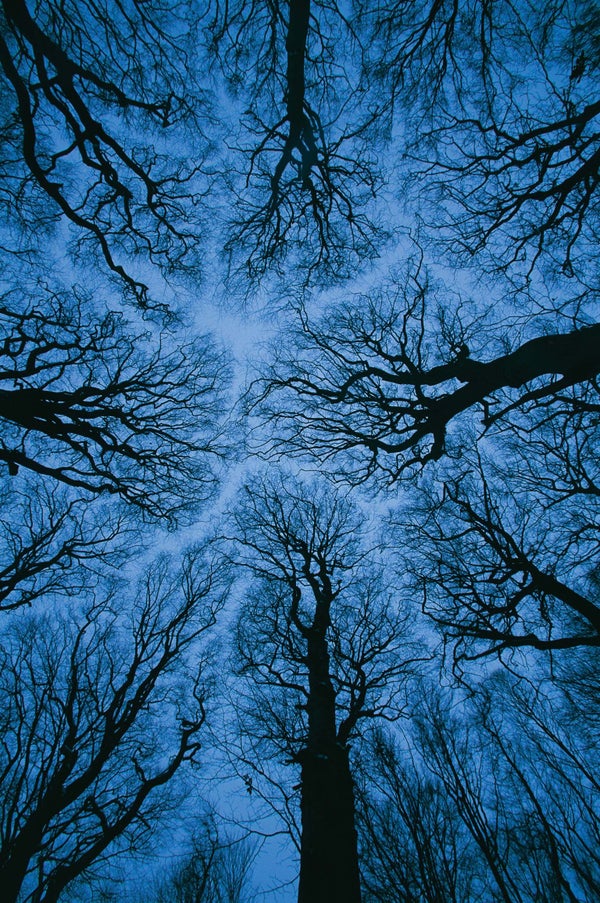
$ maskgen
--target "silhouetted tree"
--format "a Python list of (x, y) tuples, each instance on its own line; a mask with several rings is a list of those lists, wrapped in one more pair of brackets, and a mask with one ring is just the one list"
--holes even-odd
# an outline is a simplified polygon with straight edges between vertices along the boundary
[(247, 681), (249, 697), (241, 712), (241, 730), (285, 762), (301, 765), (301, 823), (299, 901), (360, 900), (359, 874), (354, 823), (354, 802), (349, 750), (350, 739), (360, 735), (362, 720), (377, 717), (396, 719), (401, 709), (403, 679), (415, 662), (415, 650), (407, 640), (405, 619), (400, 618), (385, 591), (381, 570), (370, 560), (365, 527), (356, 509), (346, 500), (287, 475), (285, 482), (256, 484), (246, 489), (244, 501), (234, 517), (238, 528), (239, 560), (253, 572), (257, 582), (248, 590), (236, 631), (237, 668)]
[(215, 476), (209, 460), (221, 457), (225, 448), (219, 436), (224, 390), (228, 377), (227, 361), (208, 338), (201, 336), (175, 348), (167, 332), (157, 341), (150, 335), (136, 330), (121, 316), (112, 312), (95, 318), (79, 293), (37, 289), (38, 301), (23, 301), (20, 291), (6, 294), (0, 313), (5, 338), (0, 354), (0, 417), (4, 423), (0, 445), (0, 457), (15, 478), (21, 468), (93, 494), (114, 494), (156, 517), (175, 517), (178, 510), (204, 499), (214, 486)]
[(280, 270), (292, 250), (291, 265), (301, 260), (303, 283), (312, 277), (334, 279), (349, 274), (360, 261), (377, 255), (378, 228), (368, 213), (381, 181), (375, 156), (365, 135), (372, 120), (371, 112), (355, 103), (364, 94), (359, 84), (361, 46), (349, 19), (337, 4), (315, 0), (261, 3), (216, 3), (208, 35), (228, 84), (244, 109), (243, 131), (233, 162), (234, 177), (227, 186), (237, 201), (226, 250), (251, 279), (273, 268)]
[[(542, 472), (536, 487), (536, 439), (516, 450), (503, 469), (481, 459), (461, 468), (461, 475), (423, 493), (410, 518), (412, 534), (418, 538), (411, 568), (429, 614), (435, 619), (454, 646), (455, 665), (460, 668), (465, 660), (487, 654), (500, 655), (520, 647), (553, 650), (600, 645), (600, 608), (597, 602), (597, 491), (594, 483), (569, 481), (584, 460), (569, 456), (570, 441), (562, 449), (564, 470)], [(588, 462), (588, 452), (580, 435), (576, 446)], [(595, 462), (591, 456), (589, 478), (594, 479)], [(588, 432), (589, 452), (596, 446)], [(552, 448), (558, 464), (559, 445)]]
[(184, 763), (195, 761), (200, 745), (197, 735), (205, 719), (205, 699), (210, 687), (209, 654), (204, 634), (213, 626), (227, 587), (220, 570), (198, 550), (188, 554), (181, 573), (173, 573), (165, 559), (157, 561), (141, 582), (130, 611), (122, 604), (123, 586), (103, 587), (85, 594), (81, 612), (17, 618), (4, 633), (0, 679), (2, 736), (0, 782), (0, 872), (5, 900), (57, 900), (67, 885), (104, 857), (133, 848), (149, 835), (155, 822), (170, 804), (161, 790)]
[(412, 721), (405, 719), (397, 731), (374, 734), (370, 755), (364, 757), (358, 821), (363, 859), (363, 878), (369, 899), (387, 901), (447, 900), (466, 901), (482, 898), (497, 901), (592, 901), (598, 893), (597, 819), (598, 803), (596, 730), (588, 730), (583, 720), (575, 727), (565, 715), (564, 698), (551, 687), (513, 682), (506, 673), (491, 678), (468, 700), (444, 698), (429, 684), (417, 698)]
[[(543, 679), (536, 687), (524, 682), (499, 688), (493, 684), (484, 688), (479, 715), (484, 736), (490, 743), (496, 757), (499, 784), (521, 802), (513, 841), (517, 854), (516, 870), (523, 870), (523, 881), (533, 899), (555, 894), (557, 898), (572, 901), (594, 899), (600, 890), (600, 858), (598, 854), (598, 813), (600, 802), (597, 755), (598, 744), (597, 705), (580, 700), (578, 723), (574, 723), (564, 694)], [(596, 723), (586, 724), (588, 711)], [(597, 661), (597, 655), (592, 652), (591, 659)]]
[[(0, 140), (4, 150), (1, 166), (3, 185), (0, 202), (29, 237), (61, 217), (73, 227), (76, 241), (89, 243), (139, 306), (149, 306), (148, 287), (131, 267), (131, 255), (140, 254), (169, 271), (198, 267), (198, 198), (207, 188), (202, 173), (206, 142), (201, 132), (202, 92), (198, 87), (193, 64), (196, 16), (194, 4), (153, 2), (140, 4), (76, 2), (6, 0), (0, 6), (0, 75), (4, 96), (0, 127)], [(193, 128), (193, 153), (188, 153), (188, 132), (181, 128), (187, 123)], [(181, 148), (165, 139), (173, 130)]]
[(535, 419), (537, 410), (561, 423), (586, 409), (595, 410), (600, 362), (597, 352), (600, 327), (581, 315), (573, 318), (573, 329), (545, 332), (527, 323), (531, 335), (520, 341), (523, 329), (510, 334), (497, 330), (486, 309), (461, 317), (459, 299), (453, 298), (458, 309), (440, 301), (444, 287), (432, 285), (421, 256), (394, 274), (392, 285), (313, 318), (300, 307), (288, 341), (274, 348), (275, 362), (266, 366), (266, 375), (253, 386), (253, 400), (269, 429), (271, 448), (276, 454), (305, 456), (332, 462), (332, 467), (346, 479), (358, 482), (374, 477), (387, 484), (445, 454), (447, 436), (462, 415), (478, 413), (479, 434), (504, 428), (513, 415)]
[(191, 850), (173, 869), (169, 877), (160, 881), (156, 894), (145, 892), (143, 901), (149, 900), (153, 903), (249, 903), (251, 896), (250, 872), (258, 850), (248, 837), (231, 837), (225, 833), (216, 816), (206, 819), (192, 840)]
[(447, 796), (425, 769), (420, 768), (420, 750), (416, 751), (381, 730), (371, 737), (358, 783), (358, 818), (364, 899), (389, 903), (448, 900), (454, 903), (473, 899), (474, 865), (467, 833), (460, 819), (449, 803)]
[(598, 97), (598, 7), (595, 0), (534, 4), (505, 2), (436, 0), (419, 5), (396, 0), (380, 4), (356, 3), (365, 50), (367, 80), (377, 85), (379, 115), (397, 124), (397, 139), (411, 161), (415, 178), (408, 181), (407, 203), (441, 231), (453, 251), (466, 256), (488, 247), (488, 266), (530, 273), (537, 262), (547, 271), (596, 280), (589, 262), (597, 239), (600, 148), (600, 101)]
[[(294, 455), (323, 463), (342, 481), (387, 487), (419, 478), (426, 464), (430, 476), (421, 483), (421, 500), (399, 496), (397, 521), (404, 527), (399, 543), (413, 548), (413, 557), (402, 558), (418, 580), (425, 606), (457, 644), (458, 658), (525, 645), (548, 649), (597, 644), (600, 624), (594, 580), (598, 565), (596, 531), (599, 478), (596, 463), (599, 399), (598, 325), (590, 323), (581, 298), (565, 299), (563, 307), (538, 319), (527, 313), (510, 335), (498, 331), (496, 316), (476, 301), (452, 311), (442, 285), (431, 279), (420, 259), (410, 269), (396, 272), (397, 289), (362, 297), (313, 319), (301, 308), (298, 327), (287, 344), (279, 348), (265, 378), (254, 384), (252, 401), (270, 432), (266, 449), (275, 456)], [(546, 321), (571, 324), (569, 331), (548, 330)]]

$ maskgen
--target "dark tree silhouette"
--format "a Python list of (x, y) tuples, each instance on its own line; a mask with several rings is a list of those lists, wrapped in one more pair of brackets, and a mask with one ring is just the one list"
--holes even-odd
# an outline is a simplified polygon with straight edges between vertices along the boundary
[(372, 736), (358, 782), (357, 807), (364, 895), (365, 901), (401, 901), (405, 903), (448, 901), (456, 903), (473, 899), (473, 862), (468, 837), (460, 819), (448, 803), (448, 799), (425, 769), (420, 770), (419, 753), (381, 730)]
[[(301, 456), (326, 465), (340, 481), (388, 487), (401, 481), (406, 489), (427, 464), (429, 477), (421, 482), (421, 503), (411, 495), (398, 500), (404, 568), (412, 572), (426, 612), (438, 622), (454, 649), (455, 667), (462, 669), (467, 659), (493, 653), (501, 656), (521, 646), (549, 650), (598, 645), (600, 621), (597, 599), (597, 506), (599, 478), (597, 464), (599, 385), (598, 327), (584, 312), (588, 299), (576, 297), (540, 317), (507, 313), (502, 331), (497, 331), (497, 317), (476, 303), (472, 313), (465, 302), (454, 311), (419, 259), (412, 269), (396, 272), (397, 288), (355, 299), (313, 319), (301, 308), (298, 325), (287, 345), (279, 345), (267, 376), (254, 384), (250, 395), (270, 433), (269, 453)], [(510, 335), (504, 330), (510, 322), (516, 324)]]
[[(0, 201), (28, 233), (61, 216), (74, 226), (76, 238), (88, 240), (129, 294), (143, 308), (149, 305), (148, 286), (135, 275), (128, 258), (140, 253), (169, 271), (197, 265), (198, 226), (193, 217), (199, 195), (207, 189), (202, 173), (205, 142), (200, 133), (200, 95), (192, 65), (195, 12), (193, 4), (62, 2), (47, 0), (32, 7), (24, 0), (7, 0), (1, 4), (0, 69), (4, 100), (0, 136), (4, 151), (1, 165), (3, 185)], [(179, 157), (176, 147), (164, 145), (171, 126), (185, 142), (184, 122), (194, 126), (194, 158)]]
[(598, 11), (596, 2), (551, 2), (540, 5), (482, 0), (436, 0), (423, 4), (408, 4), (401, 1), (376, 5), (358, 3), (365, 39), (368, 78), (379, 86), (379, 115), (403, 121), (402, 139), (415, 164), (416, 181), (408, 189), (422, 206), (423, 196), (435, 206), (437, 224), (441, 221), (453, 251), (472, 253), (489, 245), (492, 268), (516, 264), (530, 271), (536, 261), (570, 275), (591, 273), (588, 262), (597, 238), (600, 149), (600, 102), (598, 96)]
[(411, 722), (406, 718), (396, 730), (376, 733), (365, 761), (358, 808), (366, 899), (387, 901), (450, 900), (462, 903), (479, 898), (532, 903), (536, 900), (593, 901), (598, 891), (599, 863), (597, 849), (598, 784), (595, 773), (597, 755), (594, 738), (597, 729), (587, 730), (584, 718), (576, 725), (569, 720), (565, 696), (536, 682), (536, 686), (514, 682), (505, 673), (492, 679), (467, 700), (443, 698), (430, 684), (420, 690)]
[(252, 899), (251, 892), (250, 872), (258, 851), (258, 846), (247, 837), (230, 837), (219, 824), (218, 816), (212, 815), (203, 820), (201, 827), (193, 836), (189, 853), (174, 866), (169, 876), (159, 881), (156, 893), (146, 890), (139, 900), (154, 903), (245, 903)]
[(435, 314), (440, 291), (432, 291), (422, 260), (395, 275), (395, 285), (313, 319), (302, 307), (286, 346), (279, 343), (266, 376), (254, 384), (251, 394), (271, 432), (270, 442), (276, 454), (309, 456), (331, 461), (334, 469), (356, 483), (374, 477), (387, 484), (445, 454), (447, 434), (456, 419), (473, 408), (480, 413), (480, 434), (494, 426), (501, 430), (515, 412), (554, 411), (557, 418), (575, 416), (578, 406), (594, 405), (600, 362), (598, 351), (600, 327), (581, 318), (570, 330), (534, 335), (519, 344), (517, 331), (505, 353), (491, 355), (482, 350), (481, 361), (476, 349), (508, 345), (482, 317), (460, 323), (459, 314), (445, 306), (441, 317)]
[(258, 578), (243, 606), (236, 634), (238, 670), (248, 680), (250, 696), (241, 718), (243, 732), (256, 738), (286, 761), (301, 765), (301, 821), (299, 901), (348, 901), (361, 899), (354, 823), (353, 785), (349, 757), (349, 741), (360, 734), (362, 719), (397, 717), (402, 705), (402, 679), (411, 669), (416, 654), (406, 637), (406, 624), (396, 617), (390, 601), (384, 598), (382, 575), (375, 564), (370, 564), (364, 525), (354, 507), (323, 489), (300, 484), (291, 489), (281, 483), (256, 485), (246, 490), (244, 503), (236, 515), (240, 561)]
[(4, 423), (0, 449), (0, 458), (17, 481), (21, 468), (93, 494), (112, 493), (157, 517), (174, 518), (178, 511), (205, 498), (214, 486), (215, 472), (209, 461), (225, 453), (219, 426), (228, 371), (226, 358), (204, 336), (174, 348), (167, 332), (157, 342), (148, 334), (133, 329), (122, 316), (110, 313), (98, 319), (88, 313), (89, 307), (79, 294), (38, 290), (39, 303), (29, 302), (21, 307), (19, 293), (5, 295), (0, 313), (5, 336), (0, 356), (0, 417)]
[(143, 579), (130, 613), (116, 603), (124, 587), (89, 593), (80, 615), (47, 614), (44, 618), (16, 620), (4, 634), (0, 686), (2, 697), (2, 735), (0, 783), (0, 871), (5, 899), (56, 901), (68, 885), (104, 856), (135, 847), (145, 839), (169, 802), (159, 793), (183, 764), (196, 759), (200, 745), (197, 735), (205, 719), (205, 699), (210, 680), (205, 632), (213, 626), (226, 589), (217, 567), (197, 551), (189, 554), (180, 573), (173, 573), (165, 559), (157, 562)]
[(249, 278), (259, 277), (274, 267), (280, 270), (291, 250), (302, 263), (303, 283), (313, 275), (336, 279), (351, 272), (360, 260), (377, 255), (375, 240), (380, 232), (368, 214), (367, 205), (374, 200), (380, 182), (375, 157), (366, 138), (372, 117), (356, 106), (356, 99), (363, 93), (359, 86), (360, 50), (356, 33), (338, 5), (320, 0), (300, 0), (296, 2), (217, 3), (209, 35), (225, 76), (246, 109), (243, 124), (249, 136), (240, 138), (241, 159), (233, 158), (236, 177), (230, 186), (237, 202), (226, 249)]

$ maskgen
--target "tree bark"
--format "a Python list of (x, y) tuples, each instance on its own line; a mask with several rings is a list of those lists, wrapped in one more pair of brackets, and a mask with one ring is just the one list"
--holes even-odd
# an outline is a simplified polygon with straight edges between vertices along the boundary
[(347, 748), (335, 744), (327, 753), (317, 753), (306, 749), (302, 762), (302, 800), (301, 804), (302, 824), (301, 858), (298, 903), (361, 903), (357, 845), (357, 837), (354, 821), (354, 791), (349, 765)]
[(317, 617), (308, 642), (309, 697), (307, 703), (309, 728), (307, 745), (301, 754), (301, 807), (302, 829), (298, 903), (361, 903), (358, 860), (357, 837), (354, 821), (354, 792), (347, 747), (336, 740), (335, 695), (330, 676), (325, 620)]

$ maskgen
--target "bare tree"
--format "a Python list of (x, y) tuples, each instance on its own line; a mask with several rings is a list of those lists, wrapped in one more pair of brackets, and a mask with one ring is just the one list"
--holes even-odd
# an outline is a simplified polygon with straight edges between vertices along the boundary
[(419, 753), (379, 729), (370, 736), (367, 754), (361, 757), (358, 786), (358, 818), (364, 899), (368, 901), (415, 903), (422, 901), (429, 903), (445, 900), (456, 902), (474, 899), (473, 858), (466, 829), (435, 780), (419, 767)]
[(493, 888), (494, 897), (507, 903), (523, 900), (519, 874), (511, 869), (509, 863), (511, 836), (505, 829), (510, 801), (503, 795), (503, 789), (492, 769), (479, 766), (478, 740), (473, 729), (461, 730), (455, 726), (440, 699), (431, 700), (424, 706), (420, 724), (420, 738), (429, 770), (439, 779), (444, 790), (450, 797), (484, 864), (487, 873), (484, 884)]
[(116, 604), (123, 586), (91, 594), (80, 616), (55, 614), (14, 620), (4, 635), (1, 676), (3, 740), (1, 750), (0, 866), (6, 900), (56, 901), (66, 886), (100, 859), (136, 845), (148, 836), (169, 801), (160, 791), (185, 763), (195, 761), (200, 745), (197, 735), (205, 719), (205, 700), (210, 684), (208, 647), (203, 635), (213, 626), (227, 586), (217, 568), (199, 550), (188, 554), (181, 574), (173, 573), (165, 559), (157, 562), (142, 581), (130, 612)]
[[(445, 454), (448, 434), (463, 415), (478, 413), (478, 433), (504, 428), (514, 415), (540, 410), (565, 420), (576, 415), (578, 408), (596, 404), (599, 363), (597, 349), (600, 327), (581, 315), (570, 329), (541, 332), (532, 322), (527, 332), (533, 333), (519, 343), (519, 330), (508, 336), (504, 327), (498, 334), (486, 311), (461, 319), (459, 298), (456, 311), (447, 303), (437, 307), (444, 287), (432, 285), (421, 256), (395, 275), (395, 284), (313, 318), (300, 307), (288, 342), (274, 350), (275, 361), (251, 390), (253, 401), (271, 430), (271, 448), (276, 454), (309, 456), (327, 462), (343, 477), (359, 483), (372, 477), (388, 484)], [(568, 318), (555, 316), (554, 323)]]
[[(598, 809), (600, 801), (600, 785), (597, 779), (597, 725), (588, 727), (583, 718), (576, 725), (570, 715), (563, 694), (543, 682), (534, 688), (524, 682), (500, 688), (493, 686), (485, 688), (480, 708), (480, 717), (483, 730), (492, 743), (501, 784), (521, 802), (518, 821), (513, 836), (524, 885), (529, 886), (532, 899), (547, 896), (575, 903), (579, 900), (594, 900), (600, 889), (600, 858), (598, 854)], [(492, 704), (492, 694), (502, 700), (502, 705)]]
[(466, 256), (488, 245), (493, 268), (511, 265), (530, 273), (537, 261), (546, 269), (582, 276), (593, 273), (588, 264), (597, 235), (600, 146), (598, 89), (598, 10), (596, 2), (550, 2), (538, 7), (529, 3), (439, 0), (417, 5), (393, 1), (379, 5), (357, 3), (365, 38), (368, 78), (380, 85), (380, 115), (403, 121), (402, 135), (416, 174), (409, 190), (424, 210), (422, 201), (433, 202), (436, 219), (453, 250)]
[(412, 722), (406, 718), (395, 732), (375, 733), (370, 756), (365, 758), (358, 822), (362, 838), (364, 882), (373, 900), (448, 900), (563, 901), (593, 900), (597, 894), (598, 858), (596, 851), (598, 796), (595, 774), (596, 747), (582, 721), (576, 726), (565, 718), (564, 697), (548, 687), (518, 682), (499, 672), (467, 699), (443, 697), (428, 683), (416, 700)]
[(247, 488), (243, 505), (236, 515), (240, 560), (258, 578), (255, 586), (248, 591), (236, 632), (238, 671), (247, 678), (249, 698), (242, 715), (242, 729), (284, 762), (300, 764), (301, 824), (299, 901), (360, 900), (359, 872), (354, 825), (354, 800), (348, 745), (353, 737), (360, 736), (362, 720), (377, 717), (396, 719), (402, 707), (402, 680), (411, 670), (416, 654), (406, 636), (406, 624), (386, 595), (377, 565), (368, 563), (369, 551), (360, 515), (346, 499), (336, 498), (327, 490), (300, 484), (293, 489), (281, 482)]
[(380, 232), (368, 214), (367, 205), (374, 200), (380, 182), (375, 157), (369, 147), (366, 134), (371, 123), (371, 114), (354, 103), (359, 96), (360, 48), (356, 32), (338, 4), (320, 0), (285, 3), (274, 0), (268, 3), (216, 3), (209, 36), (225, 77), (245, 109), (243, 124), (247, 136), (240, 139), (240, 159), (234, 158), (235, 179), (229, 187), (237, 201), (226, 250), (251, 278), (280, 267), (293, 250), (292, 264), (301, 259), (305, 282), (313, 274), (330, 279), (349, 274), (359, 261), (377, 254), (375, 240)]
[(143, 899), (158, 903), (249, 903), (251, 896), (251, 870), (258, 851), (258, 846), (247, 837), (234, 837), (227, 834), (219, 827), (218, 818), (213, 815), (206, 818), (192, 839), (191, 851), (175, 865), (170, 876), (161, 880), (156, 894), (145, 894)]
[[(475, 2), (469, 3), (385, 4), (372, 8), (360, 3), (357, 33), (373, 36), (364, 43), (368, 76), (391, 87), (378, 109), (385, 119), (408, 111), (402, 134), (417, 160), (412, 202), (421, 222), (442, 206), (448, 214), (443, 233), (454, 250), (469, 251), (476, 266), (496, 272), (497, 281), (479, 277), (474, 298), (436, 283), (428, 273), (420, 246), (414, 260), (391, 274), (390, 285), (313, 314), (310, 297), (297, 311), (288, 340), (278, 340), (273, 357), (250, 392), (251, 405), (262, 414), (261, 452), (298, 456), (328, 467), (340, 481), (388, 487), (420, 476), (427, 465), (431, 498), (420, 514), (431, 517), (433, 560), (419, 562), (426, 607), (471, 655), (479, 638), (478, 652), (528, 645), (549, 650), (598, 642), (596, 468), (599, 357), (594, 248), (597, 236), (598, 108), (594, 98), (598, 36), (593, 4), (549, 3), (538, 9), (529, 4)], [(407, 525), (417, 542), (425, 542), (428, 527), (413, 520)], [(417, 231), (431, 248), (433, 231), (428, 227)], [(479, 472), (478, 460), (486, 459), (485, 473)], [(486, 244), (490, 256), (477, 253)]]
[[(62, 216), (81, 240), (87, 240), (130, 295), (142, 308), (149, 305), (148, 287), (131, 268), (130, 255), (142, 254), (168, 271), (198, 265), (198, 224), (194, 220), (198, 199), (207, 188), (202, 175), (205, 139), (201, 135), (202, 92), (198, 88), (192, 63), (195, 22), (193, 3), (66, 3), (47, 0), (32, 7), (26, 0), (6, 0), (1, 6), (0, 62), (4, 101), (0, 129), (0, 139), (5, 150), (2, 161), (2, 203), (30, 235)], [(194, 136), (194, 157), (182, 157), (164, 137), (174, 130), (180, 142), (186, 143), (185, 123), (192, 125)]]
[(4, 424), (0, 448), (0, 457), (16, 480), (21, 468), (90, 493), (115, 495), (156, 517), (175, 518), (177, 511), (206, 497), (214, 486), (215, 472), (209, 461), (219, 459), (225, 448), (219, 436), (223, 394), (228, 372), (226, 359), (205, 336), (174, 348), (167, 332), (156, 342), (150, 335), (133, 329), (121, 315), (111, 313), (95, 318), (79, 293), (68, 294), (39, 289), (38, 301), (19, 306), (20, 292), (7, 293), (0, 311), (5, 337), (0, 356), (0, 417)]
[(549, 399), (530, 398), (523, 408), (511, 410), (503, 420), (502, 430), (477, 453), (465, 451), (451, 466), (440, 465), (436, 481), (411, 498), (412, 512), (399, 517), (415, 540), (412, 570), (428, 611), (453, 641), (456, 666), (466, 659), (492, 653), (502, 656), (519, 647), (531, 647), (548, 651), (598, 645), (600, 622), (597, 597), (599, 492), (600, 478), (597, 461), (598, 424), (597, 379), (588, 384), (560, 389)]

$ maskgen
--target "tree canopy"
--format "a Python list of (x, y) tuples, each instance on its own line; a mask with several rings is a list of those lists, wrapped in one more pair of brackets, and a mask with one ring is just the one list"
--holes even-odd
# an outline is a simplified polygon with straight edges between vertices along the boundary
[[(150, 883), (159, 899), (238, 900), (254, 893), (261, 855), (247, 836), (290, 834), (301, 900), (595, 900), (598, 895), (598, 747), (600, 338), (598, 265), (600, 152), (600, 8), (595, 0), (421, 0), (346, 0), (210, 0), (0, 0), (0, 632), (1, 640), (0, 867), (10, 899), (36, 902), (125, 894), (115, 862), (137, 875), (136, 848), (144, 849), (148, 871), (159, 847), (171, 866)], [(280, 818), (262, 825), (252, 813), (258, 799)], [(225, 826), (225, 784), (238, 796)]]

